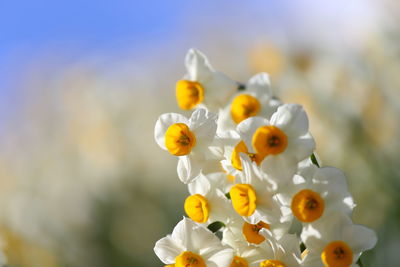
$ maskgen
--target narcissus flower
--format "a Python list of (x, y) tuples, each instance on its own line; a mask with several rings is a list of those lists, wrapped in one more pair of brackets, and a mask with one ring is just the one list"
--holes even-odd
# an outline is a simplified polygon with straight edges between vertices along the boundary
[(164, 264), (175, 264), (175, 267), (221, 267), (230, 265), (233, 257), (233, 250), (230, 248), (222, 245), (219, 239), (211, 232), (207, 229), (195, 223), (191, 219), (184, 218), (176, 226), (171, 234), (159, 240), (155, 245), (154, 250), (156, 254)]
[(280, 208), (275, 195), (276, 194), (274, 184), (271, 184), (268, 180), (264, 179), (257, 166), (246, 157), (242, 156), (243, 174), (244, 174), (241, 178), (241, 183), (233, 185), (230, 190), (230, 195), (233, 207), (236, 212), (251, 224), (256, 224), (262, 221), (269, 224), (279, 222), (282, 214), (281, 213)]
[(231, 96), (236, 92), (239, 84), (220, 72), (213, 69), (207, 58), (199, 51), (194, 49), (190, 49), (186, 56), (185, 62), (187, 73), (182, 80), (178, 80), (176, 87), (176, 98), (179, 107), (185, 110), (189, 110), (200, 106), (198, 105), (206, 106), (207, 108), (216, 112), (220, 106), (222, 106), (226, 104)]
[(294, 175), (297, 169), (297, 164), (305, 158), (310, 156), (315, 148), (315, 144), (314, 140), (308, 131), (308, 119), (306, 114), (301, 106), (296, 104), (286, 104), (279, 107), (277, 111), (272, 116), (270, 121), (265, 118), (259, 117), (253, 117), (243, 121), (237, 126), (237, 130), (245, 143), (250, 153), (258, 154), (265, 157), (261, 164), (261, 169), (267, 174), (279, 183), (284, 183)]
[(167, 113), (160, 116), (156, 123), (155, 130), (155, 139), (157, 143), (162, 149), (167, 150), (171, 155), (179, 156), (178, 169), (177, 167), (178, 175), (182, 182), (189, 183), (200, 174), (200, 172), (207, 162), (206, 160), (212, 158), (212, 154), (209, 149), (214, 139), (216, 131), (216, 124), (217, 116), (205, 109), (199, 109), (194, 111), (189, 119), (177, 113)]
[(231, 212), (233, 212), (229, 202), (224, 193), (216, 187), (217, 179), (220, 178), (220, 172), (207, 175), (201, 175), (187, 186), (191, 195), (186, 198), (184, 204), (184, 209), (187, 215), (194, 221), (198, 223), (202, 223), (218, 221), (225, 222)]
[(339, 212), (332, 212), (327, 216), (320, 220), (305, 226), (302, 231), (301, 238), (309, 252), (305, 257), (303, 265), (311, 267), (350, 267), (358, 266), (356, 263), (363, 251), (368, 250), (374, 247), (377, 241), (377, 237), (373, 231), (363, 226), (354, 224), (346, 214)]
[[(296, 235), (292, 234), (288, 234), (284, 235), (278, 239), (271, 232), (266, 229), (261, 229), (260, 233), (268, 242), (263, 244), (261, 247), (265, 252), (262, 259), (257, 262), (259, 267), (298, 267), (302, 266), (300, 263), (300, 242)], [(271, 246), (272, 250), (268, 247)]]
[(315, 171), (310, 177), (303, 177), (299, 175), (295, 175), (291, 184), (284, 187), (278, 195), (278, 198), (284, 206), (290, 208), (294, 216), (300, 221), (304, 223), (308, 223), (313, 222), (319, 219), (333, 210), (337, 211), (341, 211), (349, 215), (355, 206), (352, 198), (348, 191), (345, 177), (342, 171), (336, 168), (330, 167), (316, 168)]
[[(290, 226), (291, 222), (284, 222), (282, 223), (276, 220), (272, 223), (267, 223), (263, 221), (260, 221), (256, 223), (250, 223), (238, 216), (230, 215), (228, 222), (223, 230), (223, 237), (222, 241), (230, 246), (236, 250), (241, 251), (247, 251), (247, 248), (249, 245), (252, 250), (254, 245), (255, 246), (259, 245), (265, 241), (265, 237), (259, 232), (263, 229), (267, 229), (273, 233), (275, 237), (279, 238), (288, 233)], [(241, 254), (242, 252), (237, 255)]]
[(240, 92), (233, 96), (230, 105), (219, 111), (218, 130), (226, 131), (235, 129), (236, 125), (247, 118), (257, 116), (268, 118), (275, 112), (278, 106), (282, 104), (279, 100), (275, 98), (270, 87), (269, 75), (263, 72), (252, 77), (245, 85), (246, 90)]

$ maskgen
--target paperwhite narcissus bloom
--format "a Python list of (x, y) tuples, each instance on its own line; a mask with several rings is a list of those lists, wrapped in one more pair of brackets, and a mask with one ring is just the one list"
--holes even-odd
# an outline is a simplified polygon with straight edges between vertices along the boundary
[[(226, 226), (223, 231), (223, 236), (222, 243), (228, 245), (234, 249), (234, 256), (231, 267), (237, 267), (250, 266), (252, 263), (262, 259), (262, 255), (265, 253), (265, 249), (260, 249), (259, 243), (260, 244), (265, 241), (265, 238), (258, 232), (263, 228), (261, 224), (252, 226), (246, 222), (239, 216), (233, 216), (229, 222)], [(248, 239), (250, 239), (254, 242), (249, 242)]]
[(279, 238), (288, 233), (289, 228), (291, 223), (290, 221), (281, 223), (277, 221), (271, 224), (266, 223), (262, 221), (252, 224), (246, 221), (241, 217), (237, 215), (230, 215), (229, 219), (225, 226), (223, 230), (223, 237), (222, 241), (230, 246), (235, 249), (237, 255), (241, 255), (244, 253), (255, 255), (255, 252), (250, 253), (249, 250), (253, 250), (257, 248), (261, 244), (265, 241), (265, 237), (261, 235), (260, 230), (264, 229), (268, 229), (273, 233), (275, 237)]
[(261, 254), (263, 254), (263, 258), (257, 261), (250, 266), (252, 267), (300, 267), (300, 242), (296, 235), (292, 234), (287, 234), (277, 239), (271, 232), (266, 229), (262, 229), (260, 233), (268, 242), (264, 243), (261, 247), (265, 252)]
[(265, 157), (260, 165), (262, 170), (280, 184), (284, 183), (294, 175), (297, 169), (297, 164), (301, 161), (310, 156), (315, 148), (315, 142), (308, 130), (308, 119), (306, 113), (300, 105), (294, 104), (284, 104), (273, 114), (269, 122), (266, 118), (258, 117), (253, 117), (245, 120), (237, 126), (237, 130), (248, 149), (250, 153), (260, 154)]
[(171, 234), (159, 240), (154, 247), (154, 251), (163, 263), (168, 264), (175, 264), (175, 267), (229, 267), (233, 257), (233, 250), (230, 248), (222, 245), (220, 240), (211, 232), (187, 218), (183, 218), (176, 226)]
[(264, 73), (260, 73), (252, 77), (245, 86), (246, 90), (237, 93), (232, 99), (230, 104), (223, 109), (220, 108), (218, 124), (218, 132), (231, 130), (235, 129), (237, 124), (250, 117), (259, 116), (269, 118), (276, 110), (278, 106), (282, 104), (280, 101), (274, 98), (272, 91), (270, 87), (270, 82), (268, 74)]
[(354, 224), (347, 215), (339, 212), (335, 212), (330, 214), (324, 218), (313, 223), (306, 225), (302, 230), (301, 238), (307, 249), (308, 253), (304, 259), (303, 266), (312, 267), (341, 267), (358, 266), (356, 263), (363, 251), (368, 250), (374, 247), (377, 241), (377, 237), (373, 231), (363, 226)]
[(182, 80), (178, 80), (176, 87), (176, 97), (179, 107), (185, 110), (189, 110), (197, 107), (202, 104), (212, 111), (218, 111), (218, 108), (225, 105), (233, 94), (237, 91), (238, 83), (232, 80), (224, 74), (218, 71), (215, 71), (205, 56), (199, 51), (194, 49), (190, 49), (186, 56), (185, 62), (187, 73)]
[(212, 159), (212, 154), (209, 149), (214, 139), (217, 125), (216, 124), (217, 116), (205, 109), (198, 109), (194, 111), (189, 119), (177, 113), (167, 113), (160, 116), (155, 125), (155, 139), (157, 143), (162, 149), (166, 150), (171, 154), (179, 157), (177, 170), (180, 180), (184, 183), (189, 183), (200, 174), (200, 170), (208, 164), (207, 159)]
[(244, 174), (241, 178), (241, 183), (233, 185), (229, 191), (234, 210), (250, 224), (256, 224), (261, 221), (265, 223), (270, 224), (281, 222), (281, 217), (282, 215), (279, 204), (275, 195), (276, 194), (274, 185), (265, 179), (264, 179), (257, 166), (244, 156), (241, 156)]
[(340, 211), (349, 215), (350, 215), (355, 205), (351, 196), (348, 191), (347, 186), (346, 179), (342, 171), (336, 168), (330, 167), (316, 168), (315, 171), (310, 177), (303, 177), (299, 175), (295, 175), (293, 179), (292, 184), (288, 184), (284, 189), (280, 190), (280, 192), (277, 196), (284, 207), (290, 208), (294, 216), (300, 221), (304, 223), (314, 222), (331, 211)]
[(208, 222), (210, 223), (217, 221), (226, 222), (229, 215), (233, 211), (227, 198), (225, 195), (220, 189), (216, 188), (216, 180), (221, 177), (221, 173), (214, 173), (206, 176), (201, 174), (201, 175), (187, 186), (191, 195), (187, 197), (184, 203), (184, 209), (187, 215), (194, 221), (198, 223), (204, 223)]

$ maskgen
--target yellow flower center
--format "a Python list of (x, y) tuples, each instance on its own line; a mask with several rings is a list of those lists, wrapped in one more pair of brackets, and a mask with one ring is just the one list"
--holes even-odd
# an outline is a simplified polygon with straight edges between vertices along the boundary
[(326, 267), (347, 267), (351, 265), (353, 261), (353, 253), (351, 249), (345, 242), (341, 241), (336, 241), (329, 243), (324, 249), (321, 255), (322, 262), (323, 262)]
[(254, 134), (252, 138), (252, 144), (256, 152), (264, 156), (272, 154), (272, 155), (276, 155), (284, 152), (288, 144), (287, 136), (284, 132), (277, 127), (269, 125), (271, 126), (263, 126), (257, 129)]
[(260, 267), (284, 267), (286, 266), (282, 261), (276, 260), (265, 260), (260, 263)]
[(235, 176), (228, 174), (227, 173), (227, 178), (228, 182), (233, 183), (235, 182), (236, 178)]
[(176, 97), (178, 105), (181, 109), (188, 110), (192, 109), (203, 101), (204, 97), (204, 89), (200, 83), (193, 81), (183, 80), (179, 80), (176, 85)]
[(294, 215), (299, 220), (303, 222), (311, 222), (316, 220), (321, 217), (324, 211), (324, 201), (319, 194), (313, 191), (308, 189), (304, 189), (297, 193), (292, 199), (291, 208)]
[(189, 251), (185, 251), (180, 254), (180, 255), (176, 257), (175, 262), (175, 267), (206, 267), (206, 265), (202, 257), (201, 256)]
[(256, 208), (256, 193), (252, 186), (249, 184), (236, 184), (236, 185), (232, 187), (230, 191), (230, 195), (232, 202), (233, 207), (238, 214), (242, 216), (251, 216), (254, 212)]
[(207, 199), (203, 196), (199, 194), (195, 194), (190, 196), (186, 198), (184, 205), (184, 209), (187, 215), (194, 221), (200, 223), (204, 223), (208, 220), (209, 216), (209, 212), (210, 210)]
[(188, 126), (183, 123), (175, 123), (170, 126), (167, 130), (165, 134), (165, 145), (168, 151), (173, 155), (177, 156), (181, 156), (189, 154), (196, 143), (196, 139), (194, 134), (190, 131)]
[(238, 256), (234, 256), (234, 257), (231, 263), (230, 267), (249, 267), (249, 265), (247, 261), (243, 258)]
[(233, 120), (235, 123), (239, 123), (244, 120), (250, 117), (255, 116), (260, 112), (261, 106), (258, 100), (254, 97), (250, 95), (246, 94), (241, 94), (237, 96), (236, 96), (232, 102), (231, 107), (231, 116)]
[(242, 165), (240, 157), (240, 153), (244, 153), (248, 155), (252, 161), (257, 163), (258, 166), (262, 161), (264, 158), (264, 156), (262, 156), (259, 154), (249, 153), (246, 144), (245, 145), (244, 141), (240, 141), (235, 147), (232, 153), (231, 159), (232, 165), (232, 166), (238, 170), (242, 171)]
[(258, 244), (262, 243), (265, 239), (265, 237), (260, 234), (259, 233), (260, 230), (264, 228), (266, 229), (270, 229), (270, 226), (267, 224), (261, 221), (259, 223), (255, 224), (250, 224), (246, 222), (244, 223), (242, 228), (242, 232), (245, 238), (249, 243)]

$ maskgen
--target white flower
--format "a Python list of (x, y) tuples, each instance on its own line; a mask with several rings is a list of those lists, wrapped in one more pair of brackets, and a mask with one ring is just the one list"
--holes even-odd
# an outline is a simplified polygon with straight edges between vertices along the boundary
[[(223, 230), (223, 237), (222, 241), (230, 246), (235, 249), (237, 255), (244, 257), (242, 253), (250, 253), (249, 250), (253, 250), (257, 248), (261, 244), (265, 241), (265, 237), (259, 232), (263, 229), (267, 229), (273, 233), (275, 237), (279, 238), (288, 233), (291, 223), (290, 221), (281, 223), (282, 222), (277, 221), (271, 224), (262, 221), (252, 224), (248, 222), (241, 217), (236, 214), (230, 216)], [(256, 252), (253, 252), (252, 255)]]
[(176, 91), (176, 96), (179, 107), (186, 110), (192, 109), (199, 106), (201, 104), (214, 111), (217, 111), (220, 107), (225, 106), (231, 96), (237, 91), (238, 83), (232, 80), (224, 74), (218, 71), (215, 71), (205, 56), (199, 51), (194, 49), (190, 49), (186, 56), (185, 62), (187, 73), (182, 80), (177, 82)]
[(206, 176), (201, 174), (199, 177), (192, 182), (188, 184), (188, 188), (191, 195), (185, 199), (184, 208), (187, 215), (194, 221), (198, 223), (210, 223), (216, 221), (226, 222), (229, 214), (234, 212), (227, 198), (223, 192), (216, 187), (221, 178), (227, 180), (226, 176), (222, 173), (213, 173)]
[(250, 267), (300, 267), (300, 242), (296, 235), (292, 234), (286, 234), (281, 237), (277, 239), (272, 233), (266, 229), (262, 229), (260, 233), (268, 242), (263, 244), (261, 247), (265, 252), (261, 254), (263, 254), (263, 258), (253, 263)]
[(264, 73), (260, 73), (252, 77), (245, 86), (245, 90), (238, 93), (232, 98), (231, 103), (219, 111), (218, 128), (218, 132), (230, 130), (234, 130), (237, 124), (250, 117), (257, 116), (268, 118), (274, 113), (281, 102), (273, 97), (272, 91), (270, 87), (270, 82), (268, 74)]
[(166, 150), (171, 154), (179, 157), (178, 165), (177, 169), (180, 180), (184, 183), (189, 183), (200, 174), (201, 169), (202, 171), (212, 163), (212, 154), (209, 149), (214, 139), (217, 125), (216, 124), (217, 116), (205, 109), (197, 109), (192, 114), (190, 119), (176, 113), (167, 113), (160, 116), (155, 125), (155, 139), (157, 143), (162, 149)]
[(375, 246), (377, 239), (376, 234), (372, 230), (360, 225), (354, 224), (347, 215), (339, 212), (334, 212), (322, 219), (310, 224), (304, 226), (301, 238), (307, 249), (308, 253), (304, 259), (303, 266), (312, 267), (339, 267), (358, 266), (356, 263), (363, 251), (371, 249)]
[(233, 207), (238, 214), (251, 224), (256, 224), (261, 221), (268, 224), (272, 224), (281, 222), (281, 215), (280, 207), (275, 195), (275, 185), (266, 180), (256, 165), (243, 155), (241, 155), (243, 170), (243, 176), (240, 178), (242, 183), (233, 185), (230, 190), (230, 195)]
[(248, 149), (250, 153), (260, 154), (265, 157), (260, 165), (262, 170), (275, 180), (279, 184), (285, 183), (289, 179), (295, 174), (299, 162), (310, 156), (315, 148), (315, 144), (314, 140), (308, 131), (308, 119), (306, 114), (301, 106), (296, 104), (286, 104), (279, 107), (277, 111), (272, 116), (270, 122), (266, 118), (258, 117), (253, 117), (245, 120), (237, 126), (237, 130)]
[[(305, 167), (302, 172), (310, 177), (303, 177), (299, 175), (295, 175), (293, 178), (292, 183), (282, 188), (277, 196), (283, 205), (291, 210), (294, 216), (300, 221), (304, 223), (308, 223), (313, 222), (321, 218), (333, 210), (343, 212), (350, 215), (355, 205), (352, 198), (347, 189), (346, 178), (343, 173), (343, 172), (336, 168), (331, 167), (315, 168), (309, 167), (307, 175)], [(315, 170), (312, 174), (310, 170)]]
[(229, 267), (232, 260), (233, 254), (232, 249), (222, 245), (219, 239), (211, 232), (202, 226), (198, 225), (188, 218), (183, 218), (176, 226), (171, 234), (161, 239), (155, 244), (154, 251), (163, 263), (168, 264), (175, 264), (175, 267)]

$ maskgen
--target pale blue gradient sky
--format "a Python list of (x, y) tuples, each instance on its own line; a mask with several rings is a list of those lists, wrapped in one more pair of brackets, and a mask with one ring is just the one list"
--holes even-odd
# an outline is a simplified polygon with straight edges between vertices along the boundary
[[(339, 39), (340, 33), (348, 30), (350, 36), (359, 31), (359, 25), (363, 26), (366, 21), (372, 21), (369, 16), (371, 9), (363, 7), (362, 0), (354, 0), (349, 3), (345, 0), (321, 4), (319, 0), (301, 0), (297, 1), (285, 0), (276, 1), (272, 0), (233, 1), (229, 0), (212, 1), (154, 0), (141, 1), (132, 0), (6, 0), (0, 2), (0, 119), (16, 104), (17, 94), (23, 94), (17, 88), (23, 77), (23, 71), (33, 62), (37, 63), (40, 58), (50, 55), (56, 58), (58, 53), (62, 54), (59, 60), (68, 60), (72, 62), (87, 54), (111, 55), (128, 49), (134, 51), (153, 43), (162, 45), (173, 40), (182, 40), (197, 47), (198, 41), (207, 39), (207, 29), (216, 29), (222, 33), (237, 33), (238, 38), (254, 40), (255, 36), (262, 36), (272, 32), (281, 32), (285, 38), (296, 38), (307, 45), (315, 39), (323, 40), (323, 34), (327, 43)], [(195, 27), (201, 36), (192, 39), (191, 27)]]

